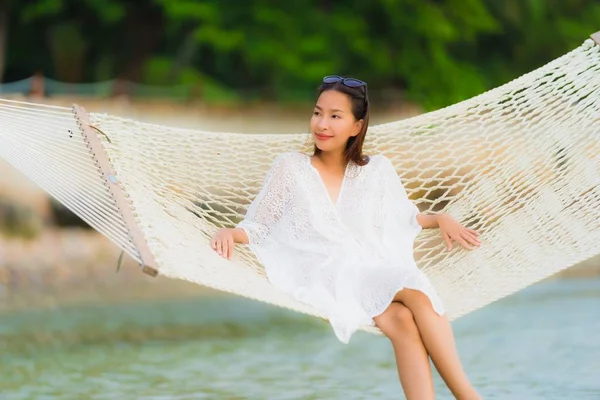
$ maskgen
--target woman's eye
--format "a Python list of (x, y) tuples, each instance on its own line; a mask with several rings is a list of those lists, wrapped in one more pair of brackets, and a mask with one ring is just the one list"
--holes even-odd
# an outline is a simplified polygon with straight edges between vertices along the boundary
[(319, 115), (319, 112), (318, 111), (314, 111), (313, 114), (314, 115)]
[(332, 118), (339, 118), (339, 116), (337, 115), (332, 115)]

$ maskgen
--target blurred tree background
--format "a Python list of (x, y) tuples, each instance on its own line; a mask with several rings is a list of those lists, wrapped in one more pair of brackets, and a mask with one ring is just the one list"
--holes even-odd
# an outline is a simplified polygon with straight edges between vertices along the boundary
[(376, 100), (401, 99), (417, 103), (426, 109), (438, 108), (467, 98), (504, 83), (538, 67), (580, 45), (591, 33), (600, 30), (600, 1), (594, 0), (187, 0), (0, 0), (0, 81), (9, 82), (27, 78), (36, 73), (64, 82), (83, 83), (118, 79), (156, 85), (186, 85), (192, 94), (208, 99), (299, 101), (311, 99), (322, 76), (329, 74), (353, 75), (367, 81)]

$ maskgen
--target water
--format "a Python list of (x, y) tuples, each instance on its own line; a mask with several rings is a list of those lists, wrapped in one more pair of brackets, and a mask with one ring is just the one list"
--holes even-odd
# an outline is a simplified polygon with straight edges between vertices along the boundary
[[(402, 399), (390, 344), (385, 338), (361, 332), (355, 335), (349, 345), (339, 343), (325, 322), (243, 299), (204, 296), (178, 300), (120, 304), (58, 307), (52, 310), (31, 310), (0, 314), (0, 399), (7, 399), (304, 399)], [(453, 324), (460, 352), (468, 374), (486, 399), (600, 399), (600, 279), (550, 281), (536, 285), (458, 320)], [(437, 399), (452, 399), (436, 373)]]

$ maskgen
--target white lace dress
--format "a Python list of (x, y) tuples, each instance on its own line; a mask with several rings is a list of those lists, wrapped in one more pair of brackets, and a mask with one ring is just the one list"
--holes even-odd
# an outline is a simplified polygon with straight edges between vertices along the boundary
[(312, 164), (309, 156), (301, 153), (284, 153), (277, 157), (266, 177), (264, 186), (249, 207), (244, 220), (237, 225), (248, 234), (250, 248), (264, 267), (270, 282), (283, 291), (319, 310), (327, 317), (340, 341), (347, 343), (354, 332), (362, 325), (374, 325), (373, 317), (382, 313), (389, 305), (397, 292), (404, 288), (420, 290), (428, 296), (436, 312), (440, 314), (444, 312), (442, 303), (428, 279), (416, 265), (413, 255), (413, 242), (421, 228), (416, 219), (419, 210), (410, 200), (391, 162), (382, 155), (372, 156), (369, 163), (362, 167), (349, 163), (337, 200), (334, 204), (318, 171)]

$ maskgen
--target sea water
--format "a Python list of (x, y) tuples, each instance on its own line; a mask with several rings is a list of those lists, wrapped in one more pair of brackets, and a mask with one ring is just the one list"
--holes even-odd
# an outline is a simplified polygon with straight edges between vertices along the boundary
[[(276, 400), (297, 399), (403, 399), (390, 344), (384, 337), (362, 332), (356, 333), (348, 346), (338, 342), (326, 322), (241, 298), (207, 295), (174, 300), (75, 305), (5, 311), (0, 316), (0, 399), (272, 399)], [(558, 399), (600, 399), (600, 279), (563, 279), (539, 283), (455, 321), (453, 325), (459, 351), (468, 375), (485, 399), (545, 400)], [(453, 399), (435, 372), (437, 399)]]

